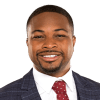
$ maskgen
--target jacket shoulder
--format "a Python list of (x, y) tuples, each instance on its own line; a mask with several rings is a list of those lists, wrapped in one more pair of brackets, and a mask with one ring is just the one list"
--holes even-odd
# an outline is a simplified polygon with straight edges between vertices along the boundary
[(5, 86), (1, 88), (0, 89), (0, 93), (6, 91), (8, 91), (14, 89), (14, 87), (18, 88), (18, 86), (19, 88), (22, 82), (22, 78), (20, 79), (19, 79), (10, 83)]
[(0, 89), (0, 100), (12, 100), (11, 98), (13, 98), (13, 100), (20, 100), (21, 100), (21, 99), (20, 95), (26, 91), (22, 91), (21, 87), (23, 78), (22, 78), (20, 79), (19, 79), (1, 88)]
[(75, 80), (75, 83), (78, 84), (85, 86), (88, 90), (89, 88), (95, 90), (100, 90), (100, 83), (99, 83), (95, 81), (80, 75), (77, 73), (73, 71), (73, 76)]

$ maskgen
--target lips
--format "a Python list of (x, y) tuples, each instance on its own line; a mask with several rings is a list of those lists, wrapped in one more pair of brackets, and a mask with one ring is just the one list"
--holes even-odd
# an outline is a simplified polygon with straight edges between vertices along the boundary
[(53, 52), (42, 52), (38, 54), (38, 57), (43, 60), (47, 62), (52, 62), (57, 60), (57, 58), (58, 60), (60, 56), (61, 58), (61, 53), (59, 52), (55, 52), (51, 51)]
[(51, 55), (57, 55), (57, 56), (61, 55), (61, 53), (55, 52), (48, 52), (46, 53), (40, 53), (39, 56)]
[(51, 62), (52, 60), (52, 62), (58, 59), (60, 57), (57, 55), (46, 55), (42, 56), (39, 56), (41, 59), (47, 62)]

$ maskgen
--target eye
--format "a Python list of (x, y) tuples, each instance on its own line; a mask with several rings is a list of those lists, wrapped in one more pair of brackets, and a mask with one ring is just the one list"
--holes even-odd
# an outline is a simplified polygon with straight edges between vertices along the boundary
[(43, 36), (42, 36), (35, 36), (32, 38), (38, 38), (36, 39), (43, 38)]
[(58, 35), (55, 37), (67, 37), (64, 35)]

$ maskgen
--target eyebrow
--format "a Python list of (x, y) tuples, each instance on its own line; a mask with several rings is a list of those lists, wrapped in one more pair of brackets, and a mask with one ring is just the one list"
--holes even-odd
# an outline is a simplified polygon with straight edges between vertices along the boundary
[(42, 30), (34, 30), (32, 33), (32, 34), (36, 32), (45, 32)]
[(64, 29), (56, 29), (53, 31), (64, 31), (68, 33), (68, 31)]
[[(55, 32), (60, 31), (64, 31), (68, 33), (68, 31), (62, 28), (60, 29), (56, 29), (54, 30)], [(32, 33), (32, 34), (36, 32), (42, 32), (43, 33), (45, 31), (41, 30), (34, 30)]]

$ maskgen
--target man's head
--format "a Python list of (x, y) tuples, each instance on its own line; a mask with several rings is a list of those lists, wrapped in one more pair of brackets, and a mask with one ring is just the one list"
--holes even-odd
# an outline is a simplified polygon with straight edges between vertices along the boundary
[(69, 69), (70, 67), (70, 60), (73, 53), (73, 51), (75, 43), (76, 38), (75, 37), (73, 34), (73, 22), (69, 14), (63, 9), (59, 7), (50, 5), (48, 5), (39, 8), (32, 13), (28, 20), (27, 25), (27, 33), (28, 37), (27, 39), (27, 43), (29, 54), (30, 57), (35, 66), (36, 69), (41, 72), (47, 74), (57, 77), (63, 76)]
[(31, 19), (35, 16), (41, 13), (46, 12), (53, 12), (58, 13), (64, 15), (67, 19), (72, 30), (72, 34), (74, 34), (74, 26), (73, 21), (70, 15), (67, 11), (60, 7), (53, 5), (47, 5), (40, 7), (35, 10), (30, 16), (28, 19), (27, 24), (27, 28), (29, 24)]

